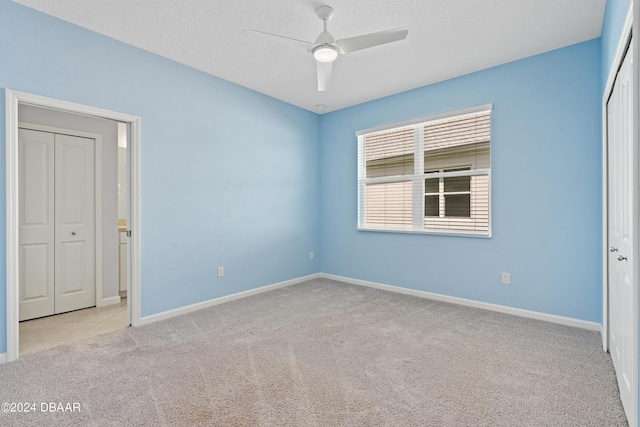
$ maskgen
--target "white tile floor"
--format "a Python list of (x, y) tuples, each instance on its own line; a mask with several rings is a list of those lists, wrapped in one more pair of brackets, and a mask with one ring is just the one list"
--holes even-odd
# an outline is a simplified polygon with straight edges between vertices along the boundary
[(127, 299), (123, 298), (120, 303), (99, 308), (95, 307), (27, 321), (20, 322), (19, 329), (20, 355), (41, 351), (59, 345), (127, 327)]

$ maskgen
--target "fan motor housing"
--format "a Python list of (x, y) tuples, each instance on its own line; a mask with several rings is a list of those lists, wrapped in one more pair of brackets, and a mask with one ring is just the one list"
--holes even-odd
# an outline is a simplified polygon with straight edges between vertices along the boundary
[(332, 18), (334, 14), (334, 10), (332, 7), (328, 6), (320, 6), (316, 11), (317, 16), (322, 20), (324, 21), (328, 21)]

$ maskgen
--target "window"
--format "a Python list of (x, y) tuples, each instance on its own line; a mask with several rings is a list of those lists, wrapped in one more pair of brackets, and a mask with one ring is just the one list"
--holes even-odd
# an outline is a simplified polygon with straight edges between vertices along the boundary
[(359, 196), (358, 229), (490, 236), (490, 128), (491, 104), (476, 108), (384, 127), (358, 132)]
[[(429, 178), (425, 179), (425, 217), (454, 217), (471, 218), (471, 176), (449, 176), (451, 177)], [(425, 174), (453, 172), (460, 171), (467, 171), (471, 169), (470, 167), (461, 167), (463, 168), (445, 169), (425, 172)]]

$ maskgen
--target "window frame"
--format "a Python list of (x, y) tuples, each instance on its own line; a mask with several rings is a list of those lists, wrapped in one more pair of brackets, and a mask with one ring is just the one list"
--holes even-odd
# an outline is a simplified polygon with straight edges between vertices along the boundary
[[(488, 219), (488, 227), (486, 231), (424, 228), (425, 217), (433, 221), (468, 223), (473, 222), (473, 218), (461, 217), (426, 217), (424, 213), (424, 204), (426, 192), (424, 187), (427, 174), (424, 169), (424, 138), (419, 125), (423, 125), (428, 122), (488, 111), (493, 113), (493, 105), (490, 103), (477, 106), (414, 119), (361, 130), (356, 132), (358, 145), (357, 154), (357, 231), (364, 231), (455, 236), (492, 238), (492, 216), (491, 175), (493, 151), (491, 142), (493, 138), (489, 141), (489, 168), (463, 171), (429, 173), (430, 177), (440, 179), (451, 176), (471, 176), (481, 175), (487, 177), (488, 193), (487, 211)], [(364, 137), (369, 134), (390, 130), (400, 129), (405, 127), (414, 127), (415, 131), (414, 142), (414, 173), (410, 175), (400, 175), (369, 178), (365, 177), (366, 169), (366, 162), (364, 150)], [(412, 213), (412, 228), (404, 228), (378, 227), (364, 225), (366, 216), (366, 184), (392, 183), (393, 182), (411, 182), (413, 206)], [(490, 123), (494, 122), (492, 117)]]

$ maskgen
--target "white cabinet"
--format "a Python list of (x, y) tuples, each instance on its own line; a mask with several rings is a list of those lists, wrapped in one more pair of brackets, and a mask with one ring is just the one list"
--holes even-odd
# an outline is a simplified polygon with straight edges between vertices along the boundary
[(126, 296), (127, 286), (127, 241), (126, 230), (119, 232), (120, 239), (119, 250), (119, 290), (121, 296)]

